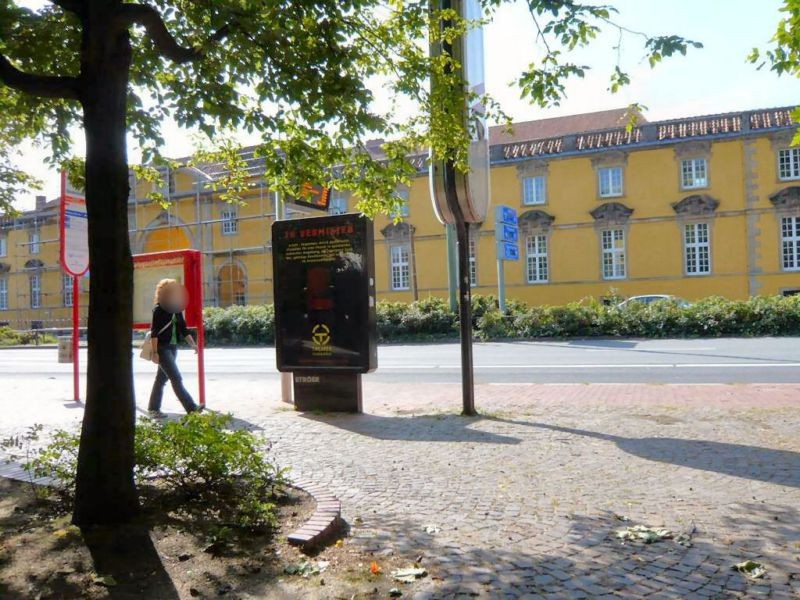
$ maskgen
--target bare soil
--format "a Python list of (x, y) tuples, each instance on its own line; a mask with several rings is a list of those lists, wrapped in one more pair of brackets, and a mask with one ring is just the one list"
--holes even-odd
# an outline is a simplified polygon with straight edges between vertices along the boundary
[(376, 558), (365, 554), (349, 544), (346, 535), (314, 556), (308, 556), (286, 542), (286, 536), (304, 522), (314, 511), (314, 499), (299, 490), (290, 487), (278, 502), (278, 528), (268, 532), (239, 532), (223, 535), (215, 528), (198, 530), (165, 511), (143, 513), (139, 523), (122, 528), (82, 530), (70, 525), (68, 515), (58, 514), (53, 502), (37, 500), (29, 484), (0, 478), (0, 599), (107, 599), (276, 598), (388, 598), (392, 588), (401, 588), (404, 597), (412, 596), (417, 584), (398, 584), (389, 575), (392, 569), (411, 566), (407, 558), (382, 555), (379, 560), (380, 573), (372, 573), (371, 567)]

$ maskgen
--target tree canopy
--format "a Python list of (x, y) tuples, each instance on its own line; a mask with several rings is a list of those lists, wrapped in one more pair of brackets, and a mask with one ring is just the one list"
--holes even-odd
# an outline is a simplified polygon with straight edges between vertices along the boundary
[[(393, 212), (394, 187), (414, 174), (405, 156), (432, 148), (436, 156), (453, 159), (464, 170), (469, 133), (457, 116), (461, 99), (445, 91), (463, 87), (459, 66), (448, 56), (428, 57), (428, 44), (451, 39), (478, 23), (462, 21), (452, 10), (431, 10), (428, 1), (376, 0), (217, 0), (208, 3), (185, 0), (153, 0), (146, 3), (114, 2), (114, 26), (129, 30), (132, 48), (127, 109), (127, 128), (142, 149), (144, 162), (159, 159), (163, 145), (162, 125), (169, 121), (208, 137), (207, 148), (196, 160), (232, 160), (235, 144), (218, 142), (237, 130), (258, 134), (263, 140), (257, 152), (266, 161), (266, 179), (290, 194), (305, 180), (324, 182), (357, 193), (365, 213)], [(59, 0), (34, 8), (6, 0), (0, 10), (0, 80), (7, 84), (0, 99), (0, 132), (13, 145), (28, 137), (49, 148), (54, 165), (73, 156), (69, 132), (82, 124), (81, 89), (85, 76), (80, 70), (86, 47), (85, 20), (96, 4), (91, 0)], [(699, 44), (674, 35), (651, 36), (618, 26), (615, 7), (563, 0), (528, 0), (532, 33), (540, 49), (517, 81), (522, 95), (541, 108), (560, 103), (569, 77), (583, 77), (590, 66), (571, 63), (569, 51), (592, 43), (604, 26), (641, 39), (641, 52), (653, 66), (663, 58)], [(28, 183), (23, 170), (13, 169), (10, 157), (0, 154), (0, 202), (6, 205)], [(361, 149), (369, 137), (386, 138), (380, 162)], [(616, 91), (630, 80), (619, 65), (609, 75), (609, 90)], [(501, 108), (487, 95), (482, 101), (495, 121), (506, 121)], [(506, 0), (482, 0), (486, 23)], [(449, 83), (438, 93), (428, 88), (431, 75)], [(374, 108), (376, 95), (388, 100), (389, 110), (379, 114)], [(152, 171), (142, 177), (159, 177)]]

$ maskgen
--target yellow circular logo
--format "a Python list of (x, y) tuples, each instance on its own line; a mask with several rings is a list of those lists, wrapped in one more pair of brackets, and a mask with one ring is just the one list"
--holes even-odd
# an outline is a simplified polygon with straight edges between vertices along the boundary
[(324, 324), (316, 324), (312, 329), (312, 339), (315, 344), (319, 346), (328, 346), (331, 340), (330, 330), (328, 326)]

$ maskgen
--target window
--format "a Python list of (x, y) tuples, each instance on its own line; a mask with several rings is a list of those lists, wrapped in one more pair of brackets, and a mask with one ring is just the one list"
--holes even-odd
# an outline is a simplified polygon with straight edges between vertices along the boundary
[(30, 254), (40, 254), (40, 235), (38, 231), (34, 231), (29, 233), (29, 250)]
[(685, 257), (685, 271), (687, 275), (702, 275), (711, 273), (710, 256), (710, 249), (709, 228), (707, 223), (685, 224), (684, 235)]
[(402, 189), (404, 190), (398, 190), (395, 195), (399, 198), (402, 202), (398, 209), (393, 212), (392, 217), (402, 217), (404, 218), (409, 217), (410, 213), (409, 202), (409, 194), (408, 190)]
[(604, 167), (598, 169), (599, 189), (599, 195), (602, 197), (611, 197), (622, 196), (623, 192), (623, 172), (622, 167)]
[(345, 193), (337, 190), (332, 190), (329, 208), (329, 213), (333, 215), (344, 214), (348, 211), (347, 197)]
[(41, 278), (39, 274), (30, 275), (29, 283), (30, 291), (30, 308), (36, 309), (41, 307)]
[(236, 291), (234, 294), (234, 304), (241, 306), (245, 306), (247, 304), (245, 292), (241, 291)]
[(681, 161), (681, 184), (683, 189), (688, 189), (703, 188), (708, 186), (707, 162), (705, 158), (694, 158)]
[(222, 235), (226, 235), (226, 236), (238, 234), (238, 218), (237, 209), (234, 207), (227, 207), (222, 209), (221, 213), (222, 231)]
[(471, 230), (469, 232), (468, 249), (470, 285), (473, 287), (477, 286), (478, 279), (477, 276), (477, 244), (479, 233), (480, 232)]
[(62, 277), (62, 282), (63, 304), (66, 307), (72, 307), (74, 299), (74, 279), (71, 275), (64, 273)]
[(3, 235), (0, 235), (0, 257), (4, 257), (7, 256), (7, 249), (8, 243), (7, 236)]
[(626, 277), (625, 236), (623, 229), (602, 230), (602, 274), (604, 279), (622, 279)]
[(528, 205), (538, 205), (546, 203), (546, 181), (544, 176), (536, 176), (532, 177), (526, 177), (522, 179), (523, 191), (523, 204)]
[(779, 150), (778, 157), (779, 178), (783, 180), (800, 179), (800, 148), (792, 148), (788, 149)]
[(782, 262), (782, 268), (786, 271), (795, 271), (800, 270), (800, 217), (783, 217), (781, 220)]
[(8, 279), (4, 277), (0, 279), (0, 310), (8, 310)]
[(547, 237), (544, 233), (527, 236), (526, 243), (526, 264), (527, 282), (532, 284), (547, 282), (549, 278), (549, 273), (548, 250)]
[(399, 246), (392, 246), (390, 251), (391, 255), (391, 288), (394, 290), (406, 290), (410, 289), (410, 273), (409, 250), (407, 246), (397, 245)]

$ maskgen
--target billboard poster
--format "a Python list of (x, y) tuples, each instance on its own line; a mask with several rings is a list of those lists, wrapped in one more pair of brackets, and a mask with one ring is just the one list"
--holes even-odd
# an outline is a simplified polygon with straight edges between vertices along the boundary
[(373, 231), (373, 223), (366, 218), (352, 214), (278, 221), (272, 226), (276, 329), (277, 368), (283, 372), (331, 370), (367, 373), (377, 368)]
[(77, 277), (84, 275), (89, 270), (88, 227), (88, 219), (85, 195), (71, 186), (66, 171), (61, 173), (60, 232), (60, 258), (63, 269), (68, 273)]

